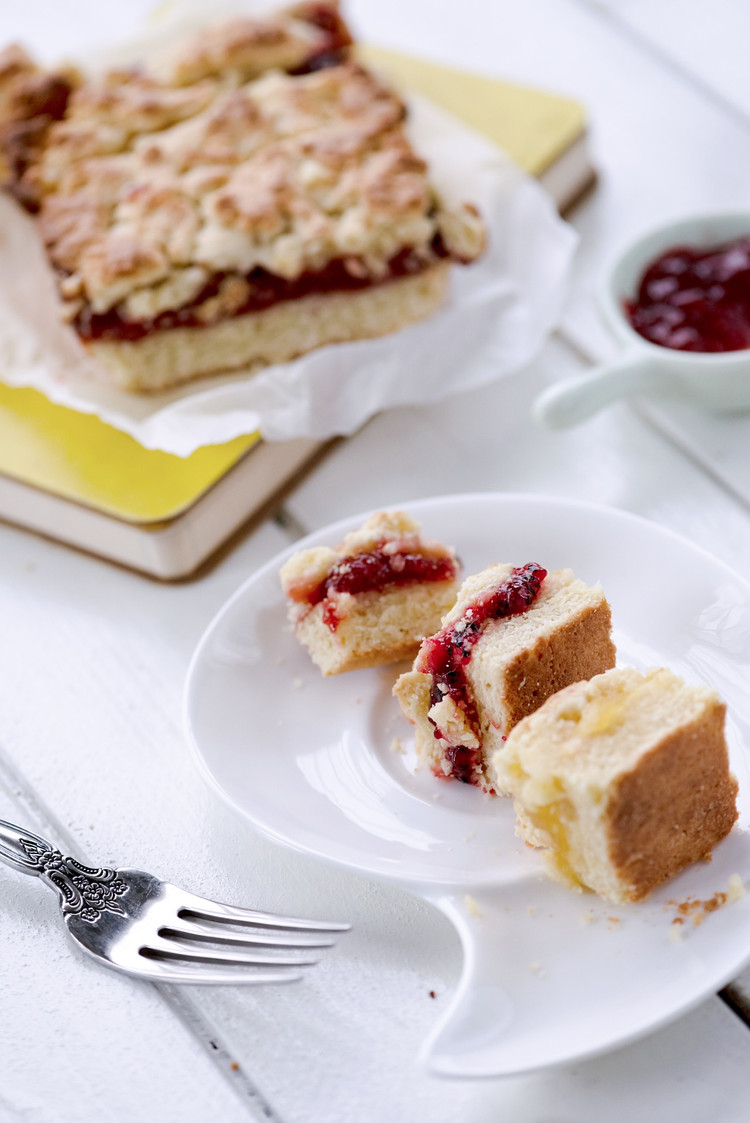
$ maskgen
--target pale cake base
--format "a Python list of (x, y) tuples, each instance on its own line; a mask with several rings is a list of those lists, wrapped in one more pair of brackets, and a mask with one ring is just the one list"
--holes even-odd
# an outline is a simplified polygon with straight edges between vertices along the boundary
[(234, 317), (207, 327), (178, 327), (155, 332), (138, 341), (88, 341), (85, 348), (105, 369), (108, 382), (126, 391), (160, 391), (204, 376), (285, 362), (327, 344), (379, 337), (403, 329), (433, 314), (446, 298), (451, 263), (442, 260), (422, 272), (354, 291), (311, 295), (273, 305), (267, 309)]
[[(566, 570), (548, 574), (536, 602), (523, 614), (491, 622), (474, 649), (464, 672), (479, 721), (479, 737), (455, 707), (452, 715), (443, 702), (439, 719), (443, 737), (435, 737), (436, 709), (431, 707), (431, 675), (414, 670), (401, 676), (394, 689), (405, 715), (415, 726), (415, 739), (418, 759), (438, 776), (450, 774), (444, 753), (448, 743), (481, 750), (473, 782), (485, 789), (508, 795), (507, 789), (487, 772), (490, 756), (504, 746), (505, 738), (518, 721), (538, 708), (548, 697), (569, 684), (590, 677), (614, 666), (616, 652), (611, 639), (611, 611), (600, 587), (588, 587)], [(497, 584), (503, 573), (493, 576), (492, 570), (511, 570), (511, 566), (492, 568), (465, 581), (451, 617), (459, 617), (461, 606), (469, 603), (486, 585), (485, 573)]]
[(360, 594), (347, 598), (347, 611), (334, 632), (323, 622), (323, 605), (316, 606), (296, 626), (296, 635), (324, 675), (329, 676), (353, 670), (377, 666), (413, 658), (423, 637), (439, 627), (441, 618), (454, 602), (457, 590), (457, 581), (446, 581), (411, 585)]
[(502, 751), (493, 758), (492, 767), (514, 794), (519, 834), (532, 845), (544, 848), (552, 876), (574, 887), (588, 887), (612, 903), (636, 901), (695, 861), (706, 858), (736, 822), (737, 780), (730, 774), (724, 732), (725, 706), (708, 688), (686, 686), (672, 673), (662, 669), (642, 674), (627, 667), (569, 687), (516, 727)]

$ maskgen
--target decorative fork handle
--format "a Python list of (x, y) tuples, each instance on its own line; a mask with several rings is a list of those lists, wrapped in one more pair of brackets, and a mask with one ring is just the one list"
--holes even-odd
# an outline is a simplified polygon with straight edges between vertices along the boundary
[(80, 915), (83, 919), (94, 922), (105, 911), (123, 913), (122, 907), (115, 898), (126, 893), (128, 888), (115, 869), (87, 867), (70, 857), (64, 856), (52, 843), (30, 831), (0, 819), (0, 860), (20, 872), (33, 876), (39, 876), (45, 884), (57, 891), (63, 913)]
[(0, 820), (0, 860), (18, 871), (34, 876), (41, 876), (52, 862), (64, 859), (60, 852), (51, 843), (32, 832), (4, 820)]

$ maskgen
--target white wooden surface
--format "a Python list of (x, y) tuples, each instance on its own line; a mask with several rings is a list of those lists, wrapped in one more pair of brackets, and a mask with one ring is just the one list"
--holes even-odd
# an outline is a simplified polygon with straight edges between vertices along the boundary
[[(459, 1082), (430, 1078), (414, 1064), (417, 1047), (458, 977), (461, 953), (448, 922), (408, 895), (282, 852), (255, 836), (205, 789), (189, 759), (181, 723), (181, 691), (192, 648), (217, 609), (252, 570), (290, 542), (290, 531), (269, 519), (199, 582), (166, 588), (11, 528), (0, 525), (0, 814), (48, 833), (85, 860), (149, 868), (208, 895), (290, 912), (350, 917), (355, 928), (303, 983), (290, 988), (163, 991), (104, 972), (72, 953), (44, 888), (9, 871), (0, 873), (0, 1119), (52, 1123), (85, 1120), (280, 1120), (284, 1123), (399, 1123), (412, 1120), (535, 1123), (680, 1119), (686, 1123), (738, 1123), (750, 1116), (750, 1030), (716, 997), (670, 1028), (604, 1058), (545, 1074), (503, 1081)], [(684, 211), (747, 203), (750, 164), (750, 87), (745, 79), (750, 10), (729, 0), (610, 0), (604, 3), (564, 0), (351, 0), (349, 11), (361, 37), (577, 95), (589, 105), (600, 186), (571, 216), (583, 238), (565, 322), (532, 367), (487, 390), (441, 405), (383, 415), (333, 452), (287, 499), (288, 525), (312, 529), (360, 509), (464, 490), (522, 490), (605, 502), (668, 525), (745, 572), (750, 555), (750, 516), (712, 466), (726, 442), (699, 418), (672, 416), (669, 440), (663, 422), (620, 405), (571, 433), (553, 436), (533, 428), (528, 406), (540, 388), (608, 350), (592, 301), (605, 261), (632, 232)], [(30, 0), (0, 9), (0, 41), (22, 36), (52, 57), (97, 41), (108, 27), (129, 31), (150, 4), (95, 4), (93, 0)], [(746, 443), (740, 423), (731, 427), (738, 463)]]

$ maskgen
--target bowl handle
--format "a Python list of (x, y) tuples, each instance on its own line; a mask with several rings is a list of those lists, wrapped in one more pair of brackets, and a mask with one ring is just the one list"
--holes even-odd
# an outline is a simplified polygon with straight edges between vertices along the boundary
[(672, 384), (672, 377), (666, 366), (653, 357), (638, 351), (629, 351), (611, 362), (596, 368), (585, 375), (564, 380), (550, 387), (536, 399), (532, 411), (534, 419), (552, 429), (564, 429), (577, 425), (617, 399), (641, 393), (659, 396), (669, 392)]

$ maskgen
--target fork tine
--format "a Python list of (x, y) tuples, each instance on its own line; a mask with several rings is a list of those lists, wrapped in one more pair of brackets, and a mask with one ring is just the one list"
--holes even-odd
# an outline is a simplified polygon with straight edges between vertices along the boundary
[(189, 941), (182, 942), (156, 935), (138, 950), (142, 957), (150, 959), (155, 957), (184, 960), (204, 965), (218, 964), (240, 966), (271, 966), (277, 968), (287, 966), (301, 967), (316, 964), (318, 959), (295, 954), (284, 956), (268, 952), (254, 950), (249, 954), (245, 954), (240, 950), (230, 952), (200, 948)]
[(334, 946), (332, 940), (321, 936), (296, 935), (294, 932), (277, 935), (259, 931), (230, 932), (226, 928), (226, 924), (209, 921), (203, 923), (198, 919), (194, 920), (181, 916), (174, 926), (167, 924), (160, 929), (160, 934), (174, 937), (221, 944), (233, 944), (246, 947), (257, 946), (288, 948), (326, 948)]
[(218, 922), (223, 922), (276, 929), (305, 930), (326, 932), (347, 931), (351, 927), (348, 923), (332, 922), (280, 916), (255, 910), (225, 904), (209, 900), (177, 889), (174, 902), (178, 915), (182, 916), (186, 912)]
[(178, 960), (150, 958), (144, 960), (143, 968), (139, 968), (139, 974), (156, 982), (203, 985), (254, 985), (299, 982), (304, 975), (286, 969), (277, 971), (267, 968), (250, 969), (246, 967), (217, 966), (209, 967)]

